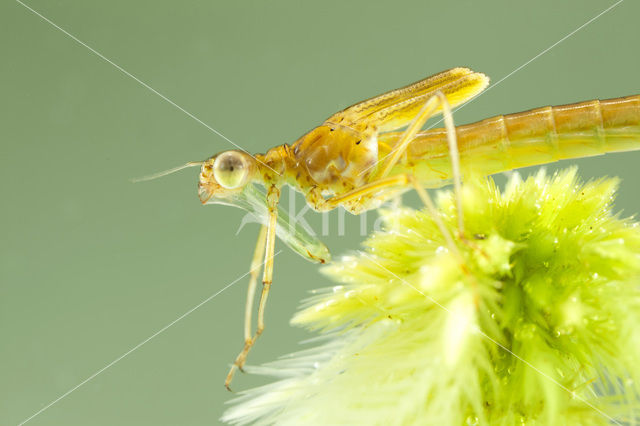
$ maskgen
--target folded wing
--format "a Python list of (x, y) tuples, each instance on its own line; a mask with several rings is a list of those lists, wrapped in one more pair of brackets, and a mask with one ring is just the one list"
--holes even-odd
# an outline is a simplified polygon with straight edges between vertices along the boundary
[(475, 72), (467, 68), (453, 68), (401, 88), (393, 90), (353, 105), (327, 119), (326, 122), (350, 127), (358, 131), (373, 127), (380, 132), (390, 131), (408, 125), (418, 113), (428, 99), (434, 95), (436, 91), (442, 91), (452, 106), (458, 105), (474, 97), (486, 88), (489, 83), (489, 78), (483, 74)]

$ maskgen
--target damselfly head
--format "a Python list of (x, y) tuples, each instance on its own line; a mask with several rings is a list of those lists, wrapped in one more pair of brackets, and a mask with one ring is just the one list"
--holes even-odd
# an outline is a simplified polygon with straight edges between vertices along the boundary
[(202, 164), (198, 187), (198, 192), (200, 199), (203, 204), (210, 200), (213, 197), (220, 198), (224, 198), (242, 191), (245, 186), (251, 179), (256, 169), (255, 159), (250, 155), (242, 151), (234, 150), (230, 150), (218, 154), (207, 160)]

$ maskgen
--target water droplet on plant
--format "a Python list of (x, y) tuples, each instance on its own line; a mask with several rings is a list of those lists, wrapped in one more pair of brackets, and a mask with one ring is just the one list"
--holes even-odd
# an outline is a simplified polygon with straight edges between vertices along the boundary
[(449, 251), (447, 247), (443, 246), (439, 246), (435, 251), (436, 255), (446, 254)]
[(520, 327), (516, 329), (514, 337), (518, 340), (522, 341), (531, 340), (535, 336), (537, 329), (535, 324), (528, 323), (530, 324), (525, 324)]
[(559, 337), (563, 335), (567, 335), (570, 334), (574, 332), (574, 328), (573, 325), (566, 325), (568, 326), (559, 327), (555, 328), (554, 332), (554, 336)]

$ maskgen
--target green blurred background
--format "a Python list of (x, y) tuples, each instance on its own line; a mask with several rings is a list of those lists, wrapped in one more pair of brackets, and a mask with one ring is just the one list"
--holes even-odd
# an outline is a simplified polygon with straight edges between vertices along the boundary
[[(207, 157), (230, 144), (15, 1), (5, 1), (0, 7), (2, 58), (0, 81), (2, 225), (0, 268), (0, 424), (18, 424), (247, 272), (258, 226), (250, 225), (235, 235), (243, 213), (230, 207), (201, 206), (196, 195), (196, 169), (151, 182), (132, 185), (127, 179)], [(27, 4), (246, 149), (258, 153), (278, 144), (291, 142), (332, 113), (352, 103), (453, 66), (467, 66), (488, 73), (495, 83), (606, 9), (613, 1), (396, 1), (250, 2), (192, 1), (111, 1), (107, 2), (30, 0)], [(28, 422), (35, 425), (215, 425), (231, 395), (222, 386), (229, 364), (241, 347), (246, 278), (235, 284)], [(539, 106), (640, 93), (639, 1), (627, 0), (518, 71), (455, 115), (458, 124)], [(280, 245), (267, 315), (267, 330), (250, 357), (250, 363), (264, 362), (297, 349), (310, 334), (287, 324), (301, 299), (312, 289), (328, 284), (316, 267)], [(624, 179), (617, 206), (627, 214), (640, 211), (637, 189), (640, 151), (576, 161), (584, 178), (614, 174)], [(356, 248), (360, 240), (358, 219), (348, 217), (346, 235), (325, 237), (335, 257)], [(237, 391), (262, 383), (263, 379), (239, 374), (233, 384)]]

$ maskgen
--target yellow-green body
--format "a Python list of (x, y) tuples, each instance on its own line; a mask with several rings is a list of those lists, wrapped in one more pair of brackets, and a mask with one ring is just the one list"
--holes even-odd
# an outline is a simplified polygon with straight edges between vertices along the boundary
[[(640, 149), (640, 95), (605, 100), (595, 100), (560, 106), (549, 106), (518, 113), (493, 117), (475, 123), (455, 127), (463, 175), (471, 173), (489, 175), (518, 168), (549, 163), (565, 159), (578, 158)], [(256, 155), (256, 182), (279, 185), (288, 184), (306, 195), (310, 205), (317, 209), (322, 202), (320, 196), (337, 195), (353, 190), (370, 182), (376, 170), (397, 146), (403, 132), (378, 133), (376, 126), (357, 130), (344, 125), (327, 121), (306, 134), (293, 144), (275, 147), (264, 154)], [(446, 129), (439, 128), (418, 133), (408, 146), (405, 153), (389, 175), (412, 174), (425, 186), (435, 188), (446, 184), (453, 178)], [(365, 197), (346, 206), (354, 213), (376, 207), (386, 198), (384, 192), (390, 197), (398, 193), (398, 188), (388, 187), (375, 197)]]
[[(613, 152), (640, 150), (640, 95), (598, 101), (594, 100), (567, 105), (539, 108), (523, 112), (493, 117), (474, 123), (457, 127), (456, 131), (462, 170), (488, 175), (517, 168), (550, 163), (559, 160), (592, 156)], [(408, 147), (406, 155), (392, 171), (392, 173), (412, 172), (428, 186), (439, 187), (451, 179), (451, 165), (445, 129), (432, 129), (418, 134)], [(401, 133), (395, 132), (379, 135), (379, 156), (384, 157), (392, 150)]]

